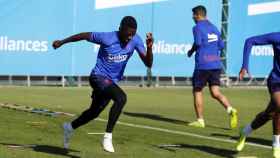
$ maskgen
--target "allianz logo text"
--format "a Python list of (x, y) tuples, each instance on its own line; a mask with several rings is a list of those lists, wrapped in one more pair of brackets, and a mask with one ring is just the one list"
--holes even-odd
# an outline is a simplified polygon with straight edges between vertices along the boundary
[(16, 51), (33, 52), (47, 52), (48, 50), (48, 41), (30, 40), (19, 40), (9, 39), (9, 37), (5, 36), (0, 36), (0, 51)]

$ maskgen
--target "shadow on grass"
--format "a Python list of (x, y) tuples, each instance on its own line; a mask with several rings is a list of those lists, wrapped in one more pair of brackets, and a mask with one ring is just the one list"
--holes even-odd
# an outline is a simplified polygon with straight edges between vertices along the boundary
[[(247, 139), (246, 137), (246, 142), (248, 142), (262, 145), (271, 146), (272, 141), (271, 140), (261, 139), (263, 138), (258, 138), (248, 137)], [(220, 137), (229, 138), (233, 140), (238, 140), (239, 138), (239, 136), (233, 136), (226, 134), (216, 133), (212, 133), (211, 136)]]
[[(126, 112), (123, 112), (123, 114), (127, 116), (141, 118), (153, 120), (158, 121), (171, 123), (183, 125), (186, 125), (191, 122), (187, 121), (184, 121), (176, 119), (164, 117), (160, 115), (155, 114), (143, 113)], [(230, 130), (229, 128), (225, 128), (211, 125), (206, 125), (207, 127), (212, 128), (216, 128), (226, 130)]]
[(80, 152), (80, 151), (69, 149), (65, 149), (60, 147), (47, 145), (28, 145), (20, 144), (4, 143), (0, 142), (0, 146), (1, 145), (5, 146), (11, 149), (22, 149), (26, 148), (27, 149), (31, 149), (37, 152), (40, 152), (55, 155), (66, 156), (70, 158), (79, 158), (81, 157), (69, 154), (69, 152)]
[(238, 153), (239, 152), (237, 152), (233, 150), (224, 149), (220, 148), (216, 148), (211, 146), (199, 145), (180, 144), (179, 144), (175, 144), (168, 146), (169, 145), (163, 146), (157, 146), (158, 148), (166, 150), (175, 152), (177, 148), (178, 149), (192, 149), (204, 152), (210, 154), (222, 157), (229, 158), (235, 158)]

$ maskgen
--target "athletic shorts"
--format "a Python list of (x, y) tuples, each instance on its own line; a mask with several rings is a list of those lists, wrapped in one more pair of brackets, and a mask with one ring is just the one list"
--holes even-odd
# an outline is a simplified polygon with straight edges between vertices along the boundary
[(220, 81), (221, 69), (214, 69), (212, 70), (195, 70), (193, 74), (192, 80), (192, 84), (194, 89), (203, 89), (207, 84), (207, 82), (209, 86), (213, 86), (215, 85), (220, 86)]
[(268, 89), (270, 94), (272, 94), (276, 92), (280, 92), (280, 83), (274, 83), (270, 81), (272, 80), (268, 79), (267, 84)]
[(94, 90), (97, 90), (101, 91), (110, 86), (113, 84), (116, 84), (113, 81), (103, 76), (99, 75), (91, 75), (89, 79), (89, 82), (91, 86)]

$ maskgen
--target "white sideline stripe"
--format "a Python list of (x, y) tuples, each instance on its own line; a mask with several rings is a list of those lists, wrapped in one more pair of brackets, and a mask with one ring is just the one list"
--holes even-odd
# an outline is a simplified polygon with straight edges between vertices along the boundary
[(104, 135), (106, 133), (100, 133), (99, 133), (90, 132), (86, 134), (90, 135)]
[(145, 4), (156, 2), (167, 1), (165, 0), (96, 0), (95, 3), (95, 9), (101, 9), (112, 8), (126, 6), (136, 5)]
[[(217, 141), (221, 142), (232, 143), (236, 143), (236, 141), (235, 140), (225, 139), (218, 138), (207, 136), (200, 135), (193, 133), (185, 132), (181, 131), (177, 131), (168, 129), (153, 127), (144, 125), (140, 125), (129, 123), (121, 122), (117, 122), (117, 124), (132, 127), (144, 129), (147, 129), (157, 131), (173, 134), (188, 136), (193, 137), (204, 139)], [(246, 143), (246, 145), (268, 149), (271, 149), (271, 146), (264, 145), (253, 143)], [(97, 120), (104, 122), (107, 122), (107, 120), (99, 118)]]
[(262, 14), (266, 14), (271, 13), (280, 12), (280, 1), (276, 1), (274, 2), (269, 2), (253, 4), (248, 5), (248, 15), (250, 16)]

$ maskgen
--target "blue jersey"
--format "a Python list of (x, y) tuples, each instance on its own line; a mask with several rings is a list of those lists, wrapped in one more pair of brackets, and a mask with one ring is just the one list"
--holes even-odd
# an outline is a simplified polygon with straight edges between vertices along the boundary
[(220, 57), (220, 50), (224, 48), (224, 43), (222, 39), (221, 38), (221, 34), (218, 30), (216, 26), (211, 23), (207, 20), (202, 20), (197, 22), (196, 26), (193, 27), (194, 45), (196, 46), (195, 63), (195, 69), (198, 70), (202, 70), (221, 69), (222, 65)]
[(274, 51), (273, 64), (273, 68), (270, 74), (270, 81), (276, 83), (280, 83), (280, 32), (275, 32), (277, 33), (271, 33), (258, 36), (255, 36), (247, 39), (244, 46), (243, 59), (243, 63), (242, 68), (246, 69), (248, 73), (249, 58), (252, 48), (255, 45), (272, 45)]
[(105, 77), (113, 81), (113, 82), (117, 82), (123, 78), (123, 74), (127, 63), (129, 59), (133, 54), (134, 50), (135, 50), (139, 53), (146, 53), (145, 49), (144, 44), (141, 38), (136, 34), (129, 42), (126, 46), (123, 46), (119, 39), (117, 30), (113, 32), (92, 32), (91, 35), (90, 42), (101, 45), (100, 46), (96, 64), (91, 73), (91, 75), (100, 75)]

